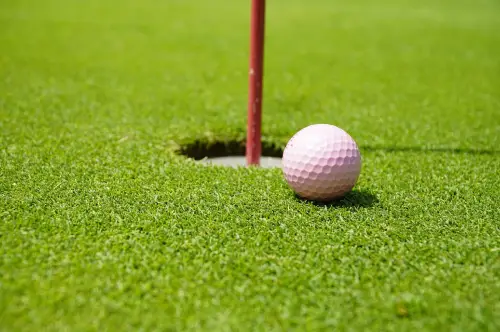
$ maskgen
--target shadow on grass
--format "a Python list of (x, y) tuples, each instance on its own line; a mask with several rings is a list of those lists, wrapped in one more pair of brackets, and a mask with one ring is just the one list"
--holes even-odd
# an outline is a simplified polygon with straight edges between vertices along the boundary
[(484, 155), (496, 155), (500, 154), (500, 150), (486, 149), (458, 148), (445, 148), (447, 147), (439, 148), (430, 148), (414, 146), (404, 146), (400, 147), (394, 146), (393, 147), (389, 146), (386, 147), (382, 146), (361, 146), (360, 149), (367, 151), (381, 151), (390, 153), (393, 152), (404, 152), (427, 153), (450, 153), (461, 154)]
[[(211, 158), (229, 156), (245, 156), (245, 141), (231, 140), (210, 142), (200, 139), (187, 144), (181, 145), (177, 153), (196, 160), (200, 160), (206, 157)], [(500, 154), (500, 150), (486, 149), (458, 148), (444, 147), (434, 148), (430, 148), (415, 146), (366, 146), (360, 145), (360, 151), (370, 151), (368, 152), (379, 151), (391, 153), (397, 152), (432, 153), (449, 153), (460, 154), (483, 155), (496, 155)], [(281, 144), (262, 141), (262, 156), (273, 157), (282, 157), (284, 146)]]
[(333, 207), (331, 208), (340, 207), (344, 207), (367, 208), (373, 206), (379, 202), (378, 198), (372, 193), (366, 190), (360, 190), (354, 189), (343, 197), (339, 199), (327, 202), (318, 202), (305, 199), (295, 194), (295, 199), (302, 202), (306, 202), (319, 207)]

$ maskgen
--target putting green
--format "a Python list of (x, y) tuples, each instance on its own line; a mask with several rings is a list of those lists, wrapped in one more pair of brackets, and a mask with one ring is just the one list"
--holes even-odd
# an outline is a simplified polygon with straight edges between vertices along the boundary
[(361, 148), (363, 166), (357, 187), (343, 200), (326, 206), (298, 199), (288, 187), (279, 168), (251, 168), (209, 167), (175, 152), (219, 151), (221, 146), (236, 152), (245, 138), (248, 73), (249, 1), (223, 1), (8, 0), (0, 2), (0, 303), (0, 331), (87, 330), (277, 330), (494, 331), (500, 329), (500, 229), (499, 125), (500, 87), (500, 4), (494, 0), (427, 1), (394, 0), (372, 1), (278, 0), (267, 2), (263, 132), (264, 149), (274, 155), (296, 131), (312, 123), (331, 123), (348, 131)]

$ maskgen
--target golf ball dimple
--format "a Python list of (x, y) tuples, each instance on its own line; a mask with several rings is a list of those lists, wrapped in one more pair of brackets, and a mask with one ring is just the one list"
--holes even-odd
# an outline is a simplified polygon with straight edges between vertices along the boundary
[(349, 134), (340, 128), (329, 124), (314, 124), (300, 130), (290, 139), (284, 151), (282, 159), (284, 176), (290, 187), (300, 196), (306, 199), (318, 201), (329, 201), (342, 197), (354, 187), (360, 174), (361, 168), (361, 156), (357, 144)]

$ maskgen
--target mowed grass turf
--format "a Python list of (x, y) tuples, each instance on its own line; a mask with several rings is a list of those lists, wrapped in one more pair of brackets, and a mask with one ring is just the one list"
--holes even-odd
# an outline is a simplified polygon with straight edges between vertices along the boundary
[(281, 149), (296, 131), (312, 123), (332, 123), (345, 129), (357, 140), (362, 152), (363, 170), (354, 192), (333, 205), (319, 205), (297, 199), (288, 187), (279, 169), (207, 167), (174, 152), (187, 144), (243, 141), (245, 134), (247, 85), (249, 1), (121, 1), (3, 0), (0, 11), (0, 331), (87, 330), (368, 330), (402, 331), (431, 330), (495, 331), (500, 329), (500, 89), (500, 4), (496, 1), (381, 1), (277, 0), (268, 2), (263, 140)]

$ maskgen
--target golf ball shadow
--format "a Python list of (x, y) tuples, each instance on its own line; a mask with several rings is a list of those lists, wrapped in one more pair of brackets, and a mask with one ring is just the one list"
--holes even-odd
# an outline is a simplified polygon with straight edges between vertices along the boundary
[(355, 189), (340, 197), (326, 201), (318, 201), (312, 200), (302, 197), (296, 193), (294, 193), (294, 198), (298, 201), (312, 204), (316, 206), (327, 207), (350, 207), (367, 208), (373, 206), (379, 202), (379, 201), (376, 195), (366, 190), (361, 190)]

